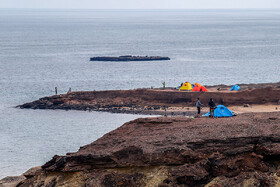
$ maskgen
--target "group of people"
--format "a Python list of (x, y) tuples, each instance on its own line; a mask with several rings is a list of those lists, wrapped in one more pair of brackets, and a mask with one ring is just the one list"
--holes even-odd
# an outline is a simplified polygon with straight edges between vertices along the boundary
[[(214, 111), (216, 107), (215, 102), (214, 104), (213, 98), (210, 98), (208, 105), (210, 109), (210, 117), (213, 118), (214, 118)], [(200, 117), (201, 108), (203, 105), (200, 101), (200, 100), (198, 97), (197, 99), (196, 105), (197, 109), (197, 117)]]

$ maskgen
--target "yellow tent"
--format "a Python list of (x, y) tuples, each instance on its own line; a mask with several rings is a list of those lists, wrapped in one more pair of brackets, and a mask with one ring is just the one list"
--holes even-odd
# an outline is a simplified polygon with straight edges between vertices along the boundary
[(196, 86), (201, 87), (201, 84), (197, 83), (193, 84)]
[(189, 82), (185, 82), (183, 85), (183, 86), (180, 87), (180, 90), (192, 90), (192, 86)]

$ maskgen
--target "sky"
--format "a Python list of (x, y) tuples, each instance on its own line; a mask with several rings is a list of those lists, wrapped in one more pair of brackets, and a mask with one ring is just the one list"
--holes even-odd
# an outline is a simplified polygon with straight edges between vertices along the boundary
[(48, 8), (71, 9), (276, 9), (280, 8), (280, 0), (0, 0), (0, 8)]

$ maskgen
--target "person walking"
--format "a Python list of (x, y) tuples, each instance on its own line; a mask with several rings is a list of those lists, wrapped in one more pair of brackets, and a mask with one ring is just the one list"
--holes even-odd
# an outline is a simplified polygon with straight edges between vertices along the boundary
[(216, 106), (212, 98), (210, 98), (210, 100), (208, 104), (210, 108), (210, 117), (214, 118), (214, 111), (216, 107)]
[(197, 99), (196, 105), (197, 109), (197, 116), (199, 119), (201, 110), (202, 105), (198, 97)]

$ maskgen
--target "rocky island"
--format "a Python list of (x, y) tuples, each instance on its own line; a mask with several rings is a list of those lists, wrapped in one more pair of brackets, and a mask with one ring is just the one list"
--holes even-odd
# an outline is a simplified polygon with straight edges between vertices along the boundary
[(197, 187), (258, 186), (276, 187), (280, 185), (280, 122), (279, 113), (260, 113), (242, 114), (232, 118), (215, 119), (203, 118), (192, 119), (183, 117), (171, 117), (141, 118), (127, 123), (113, 131), (109, 132), (96, 141), (80, 148), (79, 151), (61, 156), (56, 155), (49, 161), (42, 166), (31, 169), (21, 176), (12, 178), (8, 177), (0, 181), (0, 185), (7, 185), (12, 182), (19, 187), (42, 186), (48, 187), (59, 186), (98, 186), (102, 187), (153, 186), (165, 187), (170, 186), (174, 187), (178, 186)]
[(125, 55), (127, 56), (111, 57), (94, 57), (90, 58), (90, 61), (148, 61), (165, 60), (170, 60), (170, 58), (169, 57), (153, 56), (137, 56)]

